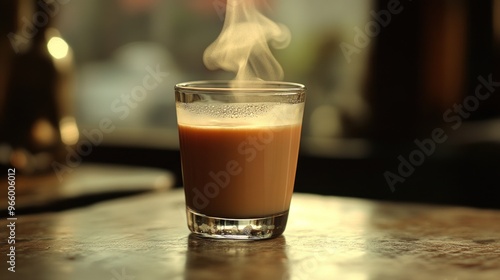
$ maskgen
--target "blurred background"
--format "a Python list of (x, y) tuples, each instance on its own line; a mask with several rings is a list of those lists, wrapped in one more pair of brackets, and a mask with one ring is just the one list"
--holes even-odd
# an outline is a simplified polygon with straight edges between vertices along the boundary
[[(273, 52), (285, 70), (285, 80), (306, 84), (308, 90), (295, 191), (385, 200), (464, 205), (477, 207), (500, 208), (500, 0), (360, 0), (262, 1), (262, 9), (271, 19), (284, 24), (292, 31), (292, 41), (288, 47)], [(113, 0), (107, 1), (22, 0), (2, 2), (0, 10), (2, 16), (0, 46), (0, 161), (3, 166), (11, 165), (27, 175), (48, 172), (65, 173), (69, 160), (72, 169), (83, 163), (115, 164), (157, 168), (173, 173), (176, 187), (182, 186), (173, 90), (174, 84), (190, 80), (231, 79), (234, 74), (207, 70), (202, 61), (203, 50), (218, 36), (223, 24), (226, 3), (222, 0)]]

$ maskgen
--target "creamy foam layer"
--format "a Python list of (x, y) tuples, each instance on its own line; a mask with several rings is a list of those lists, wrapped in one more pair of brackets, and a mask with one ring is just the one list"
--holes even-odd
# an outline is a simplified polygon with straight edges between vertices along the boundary
[(183, 125), (198, 126), (223, 126), (246, 127), (254, 127), (277, 126), (300, 124), (302, 119), (304, 103), (293, 104), (273, 103), (238, 103), (234, 104), (224, 103), (176, 103), (178, 123)]

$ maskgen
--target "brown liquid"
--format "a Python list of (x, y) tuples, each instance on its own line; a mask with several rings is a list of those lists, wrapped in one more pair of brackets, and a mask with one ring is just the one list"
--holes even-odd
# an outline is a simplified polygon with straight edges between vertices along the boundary
[(187, 206), (198, 213), (223, 218), (251, 218), (262, 217), (283, 212), (288, 210), (293, 191), (300, 138), (301, 125), (291, 125), (272, 127), (208, 127), (179, 125), (179, 132), (184, 186)]

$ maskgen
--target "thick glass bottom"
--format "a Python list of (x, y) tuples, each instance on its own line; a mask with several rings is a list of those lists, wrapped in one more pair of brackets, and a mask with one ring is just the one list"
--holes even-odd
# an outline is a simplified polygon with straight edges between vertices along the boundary
[(200, 237), (224, 239), (251, 240), (258, 240), (274, 238), (281, 235), (284, 231), (286, 226), (288, 215), (288, 211), (266, 217), (250, 219), (244, 219), (224, 218), (207, 216), (196, 212), (187, 207), (186, 208), (188, 228), (195, 234)]

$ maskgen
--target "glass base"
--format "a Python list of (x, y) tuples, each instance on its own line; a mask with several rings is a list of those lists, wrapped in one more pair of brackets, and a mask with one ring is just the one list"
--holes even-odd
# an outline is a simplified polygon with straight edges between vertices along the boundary
[(245, 219), (223, 218), (207, 216), (196, 212), (187, 207), (186, 208), (188, 228), (195, 234), (200, 237), (224, 239), (251, 240), (258, 240), (274, 238), (281, 235), (284, 231), (286, 226), (288, 215), (288, 211), (277, 214), (267, 217), (251, 219)]

